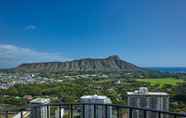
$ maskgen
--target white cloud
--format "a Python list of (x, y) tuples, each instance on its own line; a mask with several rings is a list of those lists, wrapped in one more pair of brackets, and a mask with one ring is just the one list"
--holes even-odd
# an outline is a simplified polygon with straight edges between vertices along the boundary
[(25, 28), (26, 31), (29, 31), (37, 29), (37, 26), (35, 25), (27, 25)]
[(37, 51), (31, 50), (33, 49), (19, 47), (12, 45), (4, 44), (0, 44), (0, 68), (9, 68), (14, 67), (20, 64), (24, 63), (41, 62), (59, 61), (64, 61), (64, 57), (58, 54), (43, 52)]

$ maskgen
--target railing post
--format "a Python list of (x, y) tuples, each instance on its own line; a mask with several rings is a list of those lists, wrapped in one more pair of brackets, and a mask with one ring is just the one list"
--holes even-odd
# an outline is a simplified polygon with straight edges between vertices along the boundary
[(8, 118), (8, 111), (6, 111), (5, 114), (5, 118)]
[(174, 118), (176, 118), (178, 116), (174, 115)]
[(47, 104), (47, 118), (49, 118), (49, 106)]
[(71, 107), (69, 103), (67, 106), (68, 112), (68, 118), (70, 118), (71, 113), (70, 108)]
[(132, 113), (132, 108), (129, 108), (129, 118), (133, 118)]
[(161, 112), (158, 112), (158, 118), (161, 118)]
[(107, 118), (108, 114), (108, 105), (106, 103), (105, 108), (105, 118)]
[(120, 116), (120, 112), (119, 109), (120, 111), (119, 107), (115, 108), (117, 109), (117, 118), (121, 117)]
[(23, 111), (21, 111), (20, 116), (21, 114), (21, 118), (23, 118)]
[(96, 104), (94, 104), (94, 118), (96, 118)]
[(61, 104), (59, 107), (59, 118), (61, 118)]
[(73, 105), (71, 103), (70, 108), (71, 114), (71, 118), (73, 118)]
[(143, 112), (144, 118), (147, 118), (147, 111), (145, 109)]
[(82, 117), (85, 118), (85, 105), (83, 104)]

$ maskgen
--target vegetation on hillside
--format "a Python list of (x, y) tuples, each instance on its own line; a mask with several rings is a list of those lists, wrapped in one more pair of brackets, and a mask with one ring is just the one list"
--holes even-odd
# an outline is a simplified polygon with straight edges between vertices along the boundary
[(58, 102), (62, 101), (66, 103), (75, 103), (79, 102), (79, 98), (84, 95), (95, 95), (93, 94), (101, 95), (105, 95), (111, 98), (112, 102), (116, 104), (127, 104), (127, 96), (126, 92), (129, 91), (133, 91), (137, 89), (142, 86), (148, 87), (151, 91), (160, 91), (167, 92), (170, 94), (171, 102), (171, 107), (170, 107), (172, 111), (186, 111), (186, 83), (182, 80), (183, 81), (178, 80), (178, 84), (176, 79), (170, 79), (166, 78), (164, 79), (148, 80), (141, 81), (143, 80), (134, 80), (126, 79), (120, 80), (120, 82), (116, 79), (102, 79), (97, 78), (93, 79), (84, 79), (68, 80), (64, 80), (64, 81), (60, 83), (40, 84), (30, 84), (26, 85), (20, 84), (10, 88), (6, 90), (0, 90), (1, 95), (0, 99), (0, 103), (7, 104), (9, 104), (21, 106), (25, 105), (29, 102), (23, 97), (26, 95), (32, 95), (34, 98), (39, 97), (46, 97), (50, 98), (53, 102)]

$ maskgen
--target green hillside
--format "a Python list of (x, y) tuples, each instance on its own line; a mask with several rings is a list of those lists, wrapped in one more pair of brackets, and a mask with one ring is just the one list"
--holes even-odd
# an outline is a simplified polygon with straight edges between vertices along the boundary
[(178, 83), (181, 83), (185, 81), (183, 80), (172, 78), (159, 78), (157, 79), (138, 79), (137, 81), (147, 82), (151, 84), (152, 86), (155, 85), (160, 84), (158, 85), (162, 86), (166, 84), (169, 84), (174, 86)]

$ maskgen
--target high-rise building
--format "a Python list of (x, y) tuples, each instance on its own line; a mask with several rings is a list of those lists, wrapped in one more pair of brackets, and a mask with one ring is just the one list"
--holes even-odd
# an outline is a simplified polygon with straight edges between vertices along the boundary
[[(85, 108), (81, 107), (81, 117), (83, 114), (85, 118), (106, 118), (107, 115), (107, 118), (112, 118), (112, 108), (111, 106), (95, 105), (97, 106), (93, 105), (90, 105), (91, 104), (110, 104), (112, 103), (110, 99), (108, 97), (104, 96), (99, 96), (96, 95), (92, 96), (82, 96), (80, 99), (80, 103), (84, 104), (88, 103), (89, 105), (86, 105), (83, 107)], [(84, 108), (84, 113), (83, 111)], [(94, 116), (95, 115), (97, 116)]]
[(31, 109), (31, 118), (50, 118), (50, 108), (46, 106), (46, 105), (50, 103), (50, 99), (42, 98), (35, 98), (37, 99), (32, 99), (34, 100), (30, 101)]
[[(148, 88), (144, 87), (140, 87), (139, 90), (137, 90), (133, 92), (127, 92), (128, 98), (128, 105), (131, 106), (135, 107), (144, 108), (152, 109), (156, 110), (169, 111), (169, 95), (167, 93), (163, 92), (150, 92), (149, 93)], [(142, 115), (144, 115), (143, 111), (137, 110), (133, 110), (133, 114), (132, 112), (133, 118), (140, 118), (145, 117)], [(158, 114), (156, 113), (151, 112), (147, 112), (146, 117), (149, 118), (158, 118)], [(168, 116), (166, 116), (162, 114), (161, 113), (161, 118), (168, 118)]]

